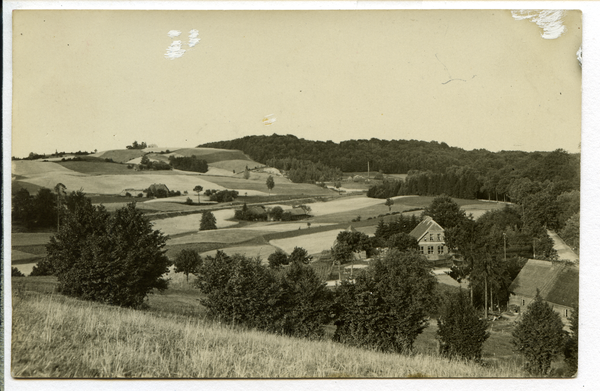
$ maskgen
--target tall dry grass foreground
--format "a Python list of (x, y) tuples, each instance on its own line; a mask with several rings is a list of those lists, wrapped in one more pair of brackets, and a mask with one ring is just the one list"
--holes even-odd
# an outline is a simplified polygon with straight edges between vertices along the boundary
[(526, 375), (518, 368), (509, 366), (487, 367), (418, 354), (411, 356), (387, 354), (352, 348), (328, 341), (317, 342), (290, 338), (254, 331), (246, 331), (197, 318), (167, 317), (141, 311), (123, 309), (80, 301), (60, 296), (27, 294), (15, 296), (13, 302), (12, 373), (14, 377), (103, 378), (131, 377), (140, 378), (158, 377), (165, 378), (266, 378), (389, 377), (520, 377)]

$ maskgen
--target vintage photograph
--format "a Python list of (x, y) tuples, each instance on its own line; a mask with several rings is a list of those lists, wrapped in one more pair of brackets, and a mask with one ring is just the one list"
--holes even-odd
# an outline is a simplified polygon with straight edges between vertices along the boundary
[(157, 11), (127, 10), (14, 10), (12, 18), (12, 130), (10, 201), (11, 306), (4, 309), (11, 313), (10, 374), (14, 379), (255, 379), (572, 378), (578, 375), (580, 200), (582, 113), (582, 12), (577, 10), (402, 10)]

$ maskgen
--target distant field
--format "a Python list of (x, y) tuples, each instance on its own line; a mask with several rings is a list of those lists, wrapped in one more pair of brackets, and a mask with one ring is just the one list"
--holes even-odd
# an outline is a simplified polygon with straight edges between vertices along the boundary
[(255, 167), (262, 167), (263, 165), (259, 163), (246, 159), (230, 159), (232, 160), (227, 160), (212, 162), (208, 164), (213, 167), (219, 168), (224, 170), (231, 171), (235, 170), (237, 174), (238, 173), (243, 172), (247, 165), (251, 169)]
[(208, 164), (222, 161), (233, 160), (242, 160), (247, 161), (249, 165), (253, 164), (259, 166), (261, 165), (253, 161), (247, 157), (240, 150), (231, 150), (207, 148), (185, 148), (174, 151), (170, 151), (183, 156), (190, 156), (194, 155), (199, 158), (207, 161)]
[[(268, 257), (278, 249), (274, 247), (269, 245), (258, 245), (254, 246), (237, 246), (227, 247), (220, 249), (228, 255), (239, 254), (244, 255), (248, 257), (260, 257), (263, 264), (268, 264)], [(208, 255), (215, 256), (217, 250), (211, 250), (211, 251), (200, 253), (204, 257)]]
[[(198, 232), (202, 215), (203, 214), (199, 213), (197, 214), (192, 214), (153, 221), (153, 229), (158, 230), (168, 235), (172, 235), (189, 232)], [(228, 220), (234, 217), (234, 209), (224, 209), (212, 212), (216, 219), (217, 228), (224, 228), (237, 225), (240, 222)]]
[(244, 242), (261, 236), (267, 233), (269, 231), (229, 229), (225, 228), (225, 229), (202, 231), (188, 235), (173, 238), (169, 240), (169, 245), (189, 244), (198, 243), (222, 243), (231, 244)]
[(134, 150), (125, 149), (121, 150), (112, 150), (101, 152), (94, 155), (104, 159), (111, 159), (117, 162), (123, 163), (140, 156), (144, 155), (146, 153), (142, 150)]
[(45, 245), (49, 240), (50, 237), (54, 235), (54, 233), (11, 233), (11, 245), (14, 246)]
[(138, 175), (142, 173), (132, 169), (128, 169), (126, 164), (112, 163), (100, 161), (96, 162), (82, 161), (66, 161), (64, 162), (57, 162), (57, 164), (74, 171), (90, 175), (108, 175), (112, 174), (123, 175)]

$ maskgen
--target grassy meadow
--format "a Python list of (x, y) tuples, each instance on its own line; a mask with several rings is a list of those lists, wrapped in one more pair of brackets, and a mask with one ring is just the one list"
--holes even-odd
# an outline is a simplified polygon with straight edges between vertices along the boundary
[[(38, 279), (34, 292), (27, 290), (27, 286), (14, 279), (11, 367), (13, 376), (19, 378), (45, 378), (49, 377), (72, 378), (333, 378), (341, 377), (358, 378), (402, 378), (406, 377), (485, 378), (520, 377), (526, 376), (516, 360), (495, 360), (484, 366), (473, 363), (443, 359), (432, 352), (430, 337), (435, 331), (430, 327), (419, 339), (413, 355), (389, 354), (349, 347), (326, 340), (314, 341), (285, 337), (218, 323), (205, 319), (202, 309), (197, 303), (198, 294), (188, 289), (174, 289), (169, 295), (152, 295), (149, 310), (130, 310), (77, 300), (50, 293), (52, 289), (46, 278)], [(176, 285), (185, 288), (185, 281), (182, 277)]]

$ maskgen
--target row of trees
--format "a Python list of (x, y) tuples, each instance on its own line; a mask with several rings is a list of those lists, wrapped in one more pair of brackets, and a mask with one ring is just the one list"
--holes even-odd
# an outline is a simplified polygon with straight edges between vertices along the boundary
[(136, 141), (134, 141), (131, 145), (127, 145), (126, 148), (127, 149), (132, 149), (134, 150), (139, 149), (143, 149), (147, 148), (147, 146), (146, 142), (143, 142), (139, 143)]

